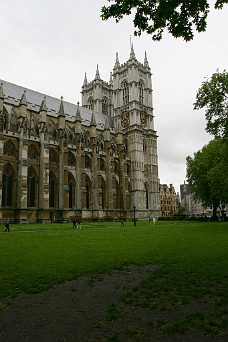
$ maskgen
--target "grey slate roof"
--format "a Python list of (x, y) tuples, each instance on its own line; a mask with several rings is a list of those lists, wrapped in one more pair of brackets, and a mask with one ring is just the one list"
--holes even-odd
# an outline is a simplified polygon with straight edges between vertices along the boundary
[[(40, 106), (45, 96), (46, 98), (46, 104), (49, 112), (53, 115), (57, 116), (59, 109), (61, 100), (45, 94), (8, 82), (0, 79), (0, 85), (2, 82), (3, 88), (4, 98), (6, 102), (19, 105), (22, 95), (26, 89), (26, 97), (29, 109), (39, 113)], [(64, 108), (64, 112), (68, 121), (74, 121), (77, 109), (77, 105), (63, 100)], [(80, 112), (82, 120), (82, 124), (89, 126), (91, 121), (92, 111), (84, 107), (80, 107)], [(107, 115), (94, 112), (95, 117), (98, 128), (104, 128)], [(113, 118), (109, 117), (108, 116), (110, 128), (114, 130)]]

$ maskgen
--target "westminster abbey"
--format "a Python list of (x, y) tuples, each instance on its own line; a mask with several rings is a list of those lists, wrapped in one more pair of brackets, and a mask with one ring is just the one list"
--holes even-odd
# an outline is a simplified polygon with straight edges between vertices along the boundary
[(160, 214), (160, 203), (157, 148), (157, 136), (154, 125), (151, 72), (146, 55), (143, 63), (138, 62), (132, 45), (129, 58), (124, 64), (120, 64), (117, 53), (115, 64), (108, 83), (100, 78), (98, 66), (93, 80), (88, 83), (86, 74), (82, 88), (82, 101), (81, 106), (64, 101), (8, 82), (0, 80), (0, 222), (9, 219), (13, 222), (66, 222), (75, 217), (84, 220), (103, 220), (132, 219), (134, 215), (138, 219), (145, 219), (153, 216), (157, 218)]

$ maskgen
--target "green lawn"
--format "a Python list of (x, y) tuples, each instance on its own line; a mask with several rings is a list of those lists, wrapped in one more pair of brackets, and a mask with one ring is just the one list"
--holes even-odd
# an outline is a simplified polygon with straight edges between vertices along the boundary
[[(115, 222), (109, 223), (92, 223), (82, 222), (82, 230), (72, 230), (72, 224), (24, 225), (11, 225), (11, 233), (4, 233), (4, 225), (0, 234), (0, 300), (8, 297), (14, 298), (23, 293), (35, 293), (48, 288), (54, 284), (75, 278), (86, 273), (104, 272), (131, 264), (143, 265), (148, 264), (157, 264), (161, 265), (141, 286), (121, 299), (126, 303), (133, 303), (137, 306), (155, 308), (161, 310), (170, 310), (180, 305), (185, 305), (193, 300), (210, 296), (216, 300), (220, 322), (225, 313), (223, 307), (227, 301), (228, 239), (227, 240), (228, 223), (174, 222), (158, 221), (155, 226), (138, 221), (136, 227), (130, 222), (126, 222), (124, 228), (120, 228), (120, 224)], [(202, 323), (197, 315), (197, 317), (185, 317), (184, 326), (196, 321)], [(166, 330), (183, 328), (170, 326), (163, 322), (151, 322), (151, 325), (161, 324)], [(205, 315), (202, 319), (205, 322)]]

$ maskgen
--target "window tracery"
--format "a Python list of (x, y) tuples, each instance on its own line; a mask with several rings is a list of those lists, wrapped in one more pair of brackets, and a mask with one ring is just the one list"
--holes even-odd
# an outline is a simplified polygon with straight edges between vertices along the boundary
[(123, 105), (128, 105), (129, 103), (129, 86), (127, 82), (124, 82), (123, 87)]
[(7, 156), (11, 156), (16, 157), (16, 148), (12, 141), (10, 140), (8, 140), (4, 143), (3, 154)]
[(54, 149), (50, 149), (49, 152), (49, 161), (53, 163), (56, 163), (57, 165), (58, 161), (58, 156), (55, 150)]
[(28, 148), (28, 159), (35, 160), (39, 159), (38, 158), (38, 154), (36, 149), (34, 145), (29, 145)]

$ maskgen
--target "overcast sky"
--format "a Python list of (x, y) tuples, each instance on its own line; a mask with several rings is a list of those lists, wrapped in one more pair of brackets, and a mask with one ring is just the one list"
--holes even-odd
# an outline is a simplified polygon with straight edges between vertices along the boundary
[(196, 92), (206, 76), (210, 76), (218, 69), (222, 71), (228, 68), (228, 5), (221, 11), (211, 9), (208, 20), (208, 27), (206, 33), (196, 34), (194, 41), (186, 43), (181, 39), (176, 39), (166, 33), (161, 42), (153, 42), (149, 36), (144, 34), (140, 37), (133, 37), (134, 28), (132, 22), (132, 17), (125, 18), (117, 25), (113, 19), (103, 23), (100, 17), (100, 12), (102, 5), (108, 4), (108, 0), (0, 0), (0, 78), (7, 81), (59, 98), (63, 94), (64, 100), (75, 103), (81, 102), (81, 89), (86, 71), (88, 82), (95, 78), (96, 66), (98, 63), (101, 79), (108, 81), (115, 62), (116, 51), (119, 53), (119, 61), (123, 64), (130, 56), (130, 36), (133, 43), (136, 57), (139, 62), (143, 62), (146, 50), (152, 73), (155, 128), (159, 137), (158, 142), (159, 177), (162, 184), (174, 183), (175, 189), (179, 193), (179, 186), (184, 182), (186, 174), (186, 156), (192, 156), (212, 139), (205, 131), (204, 111), (194, 111), (193, 108)]

